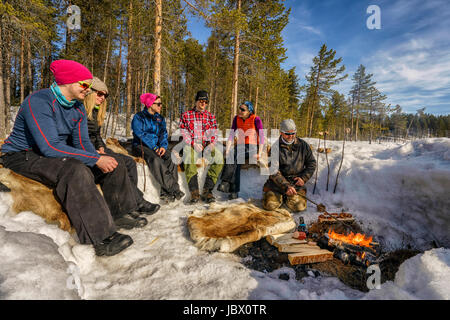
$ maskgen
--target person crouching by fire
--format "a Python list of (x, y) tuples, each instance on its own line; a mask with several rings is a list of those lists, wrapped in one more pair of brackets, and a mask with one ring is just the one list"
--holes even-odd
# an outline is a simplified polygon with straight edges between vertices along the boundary
[(296, 127), (295, 122), (291, 119), (286, 119), (281, 122), (280, 127), (280, 138), (272, 145), (272, 150), (279, 149), (279, 167), (277, 172), (269, 177), (263, 187), (263, 205), (264, 209), (272, 211), (280, 207), (284, 201), (287, 207), (294, 212), (305, 211), (307, 206), (306, 199), (300, 195), (306, 195), (306, 189), (305, 184), (312, 176), (316, 168), (316, 162), (309, 144), (296, 136)]

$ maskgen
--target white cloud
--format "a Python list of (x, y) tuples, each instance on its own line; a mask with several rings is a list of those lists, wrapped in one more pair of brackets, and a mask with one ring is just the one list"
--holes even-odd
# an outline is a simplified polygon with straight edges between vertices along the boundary
[(312, 26), (304, 25), (300, 25), (297, 27), (301, 27), (300, 28), (308, 31), (314, 34), (321, 36), (322, 34), (322, 32), (318, 29)]

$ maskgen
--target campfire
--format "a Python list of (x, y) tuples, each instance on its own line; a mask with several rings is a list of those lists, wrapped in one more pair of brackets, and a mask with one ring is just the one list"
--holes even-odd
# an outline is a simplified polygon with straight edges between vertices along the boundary
[(338, 233), (331, 229), (325, 234), (325, 236), (319, 239), (318, 244), (321, 248), (327, 249), (333, 252), (334, 257), (339, 259), (346, 264), (350, 263), (356, 265), (369, 267), (372, 264), (376, 263), (380, 253), (380, 248), (379, 244), (373, 241), (373, 237), (364, 235), (365, 234), (351, 232), (347, 235)]

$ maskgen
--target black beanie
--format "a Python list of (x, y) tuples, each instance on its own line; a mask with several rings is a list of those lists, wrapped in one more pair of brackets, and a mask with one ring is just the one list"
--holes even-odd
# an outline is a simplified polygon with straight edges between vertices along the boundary
[(206, 91), (202, 90), (200, 91), (198, 91), (195, 98), (195, 101), (201, 100), (205, 100), (209, 101), (208, 93)]

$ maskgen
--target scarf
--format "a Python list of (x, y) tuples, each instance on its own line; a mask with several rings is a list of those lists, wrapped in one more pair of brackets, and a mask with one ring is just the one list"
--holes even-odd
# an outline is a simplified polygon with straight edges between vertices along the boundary
[(55, 96), (58, 102), (64, 107), (68, 108), (73, 107), (73, 105), (78, 101), (76, 100), (68, 101), (62, 93), (59, 87), (55, 81), (51, 86), (50, 88)]
[(297, 140), (295, 139), (291, 140), (293, 141), (287, 142), (281, 135), (281, 138), (282, 142), (288, 145), (294, 144), (293, 143)]

